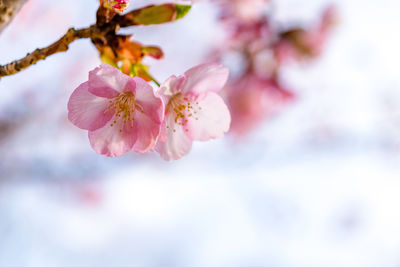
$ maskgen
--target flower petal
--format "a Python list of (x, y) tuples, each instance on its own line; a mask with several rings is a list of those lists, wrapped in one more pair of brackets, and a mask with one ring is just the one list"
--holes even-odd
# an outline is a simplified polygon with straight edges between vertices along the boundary
[(172, 76), (162, 83), (158, 91), (159, 94), (166, 97), (166, 104), (169, 100), (169, 96), (170, 97), (181, 92), (182, 91), (184, 82), (186, 78), (184, 76), (180, 76), (178, 77), (174, 75), (172, 75)]
[(175, 117), (173, 113), (168, 113), (165, 118), (165, 125), (163, 125), (162, 131), (165, 135), (160, 136), (159, 140), (156, 145), (156, 151), (160, 154), (163, 159), (168, 160), (175, 160), (179, 159), (188, 153), (191, 149), (192, 144), (192, 140), (188, 137), (184, 129), (181, 125), (175, 124)]
[(152, 121), (161, 125), (161, 124), (164, 119), (164, 106), (162, 101), (160, 97), (156, 94), (151, 86), (143, 79), (138, 77), (133, 78), (136, 84), (135, 96), (138, 108), (138, 111), (143, 111)]
[(196, 108), (197, 112), (195, 116), (189, 117), (188, 124), (188, 135), (194, 140), (205, 141), (207, 140), (221, 137), (229, 130), (231, 119), (230, 113), (223, 99), (217, 94), (212, 92), (207, 93), (202, 95), (198, 98), (196, 100), (198, 103)]
[(135, 117), (134, 124), (133, 122), (134, 128), (134, 133), (137, 138), (133, 148), (134, 151), (140, 153), (145, 153), (151, 150), (153, 150), (158, 139), (161, 127), (161, 123), (153, 121), (151, 117), (146, 114), (147, 113), (136, 112)]
[(124, 92), (131, 91), (135, 96), (136, 105), (135, 108), (135, 119), (133, 123), (134, 133), (137, 137), (136, 143), (133, 145), (134, 152), (145, 153), (153, 149), (160, 133), (160, 129), (164, 114), (164, 107), (161, 98), (155, 94), (153, 87), (148, 84), (145, 80), (139, 77), (134, 77), (128, 82)]
[[(137, 85), (136, 82), (137, 77), (133, 77), (135, 78), (130, 78), (125, 85), (124, 89), (121, 91), (126, 92), (133, 92), (131, 93), (135, 94)], [(140, 78), (139, 78), (137, 79), (142, 79)], [(149, 86), (151, 87), (150, 84)]]
[(223, 67), (219, 64), (212, 63), (210, 64), (203, 64), (192, 68), (187, 71), (183, 75), (186, 79), (185, 83), (184, 83), (182, 92), (185, 93), (191, 92), (197, 94), (207, 91), (212, 91), (216, 92), (223, 88), (228, 78), (229, 74), (228, 69)]
[(124, 90), (127, 83), (131, 78), (127, 75), (124, 74), (119, 70), (107, 64), (101, 64), (100, 66), (93, 70), (89, 72), (89, 91), (93, 94), (102, 97), (111, 98), (115, 97)]
[(109, 100), (106, 98), (99, 97), (92, 94), (88, 91), (88, 81), (78, 86), (72, 94), (68, 102), (68, 118), (73, 124), (82, 129), (91, 130), (91, 131), (96, 130), (102, 127), (111, 119), (114, 114), (114, 110), (107, 110)]
[(124, 154), (130, 150), (136, 141), (137, 136), (135, 134), (129, 123), (125, 124), (124, 125), (123, 120), (115, 117), (111, 120), (117, 122), (112, 125), (108, 124), (101, 128), (95, 131), (89, 131), (89, 135), (88, 133), (90, 143), (94, 150), (98, 153), (105, 156), (112, 157), (120, 156)]

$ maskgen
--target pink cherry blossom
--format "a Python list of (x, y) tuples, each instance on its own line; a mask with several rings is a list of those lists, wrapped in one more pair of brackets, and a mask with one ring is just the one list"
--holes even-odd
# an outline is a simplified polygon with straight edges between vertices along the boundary
[(267, 0), (234, 0), (234, 14), (235, 14), (241, 19), (246, 22), (258, 20), (263, 14), (265, 11)]
[(157, 144), (156, 149), (165, 160), (176, 160), (188, 153), (194, 140), (205, 141), (210, 139), (222, 137), (229, 129), (230, 123), (230, 113), (226, 105), (221, 97), (217, 93), (225, 84), (227, 80), (229, 71), (218, 64), (203, 64), (190, 69), (180, 76), (172, 76), (165, 81), (160, 87), (159, 92), (162, 97), (166, 105), (165, 112), (165, 119), (161, 134)]
[(337, 16), (337, 12), (335, 6), (330, 6), (325, 9), (320, 22), (316, 27), (307, 30), (298, 28), (299, 29), (293, 29), (284, 33), (279, 40), (275, 43), (273, 47), (277, 60), (281, 63), (289, 62), (294, 60), (299, 61), (305, 59), (315, 58), (321, 54), (322, 52), (328, 37), (336, 23), (338, 19)]
[(221, 4), (223, 10), (222, 19), (233, 20), (242, 23), (252, 23), (257, 21), (265, 15), (269, 0), (214, 0)]
[(231, 82), (227, 87), (229, 107), (232, 115), (232, 121), (230, 131), (236, 138), (242, 138), (246, 136), (251, 132), (265, 119), (276, 114), (284, 106), (293, 99), (294, 95), (289, 91), (281, 87), (277, 81), (273, 79), (263, 78), (251, 73)]
[(163, 120), (164, 109), (161, 98), (155, 95), (152, 87), (145, 81), (141, 78), (137, 77), (132, 78), (124, 74), (117, 69), (107, 64), (103, 64), (89, 73), (89, 80), (83, 83), (75, 89), (70, 98), (68, 104), (68, 117), (71, 122), (78, 127), (89, 131), (89, 136), (90, 144), (97, 153), (111, 157), (119, 156), (127, 152), (132, 149), (136, 152), (143, 153), (153, 149), (158, 138), (160, 131), (161, 124)]
[(129, 5), (130, 0), (107, 0), (108, 7), (109, 5), (115, 12), (120, 13), (121, 13), (127, 9)]

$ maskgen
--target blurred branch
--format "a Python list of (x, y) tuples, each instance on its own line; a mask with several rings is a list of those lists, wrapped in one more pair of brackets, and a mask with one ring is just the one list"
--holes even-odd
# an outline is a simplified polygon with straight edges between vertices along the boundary
[(21, 8), (27, 1), (28, 0), (0, 0), (0, 34), (4, 28), (8, 25)]

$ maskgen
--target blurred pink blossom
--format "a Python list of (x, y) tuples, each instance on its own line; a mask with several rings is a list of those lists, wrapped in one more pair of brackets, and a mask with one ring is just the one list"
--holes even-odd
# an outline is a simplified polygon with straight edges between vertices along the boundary
[(255, 129), (266, 118), (275, 114), (283, 107), (291, 101), (294, 97), (293, 93), (281, 87), (276, 80), (263, 78), (251, 73), (243, 76), (237, 80), (231, 82), (227, 87), (227, 98), (232, 117), (230, 132), (237, 137), (243, 137)]
[(110, 157), (119, 156), (127, 152), (132, 149), (136, 152), (143, 153), (153, 149), (159, 134), (164, 112), (162, 101), (154, 92), (152, 87), (142, 79), (138, 77), (131, 78), (130, 76), (124, 74), (117, 69), (106, 64), (103, 64), (89, 73), (89, 80), (83, 83), (75, 89), (70, 98), (68, 104), (68, 108), (69, 112), (68, 117), (71, 122), (78, 127), (89, 131), (89, 140), (94, 150), (98, 153)]
[(180, 76), (172, 76), (165, 81), (161, 86), (159, 92), (161, 94), (166, 105), (165, 113), (165, 120), (160, 137), (157, 144), (156, 149), (165, 160), (176, 160), (188, 153), (194, 140), (205, 141), (210, 139), (222, 137), (229, 129), (231, 119), (229, 110), (223, 100), (217, 93), (226, 83), (228, 76), (228, 70), (218, 64), (203, 64), (190, 69)]
[(222, 17), (226, 19), (234, 19), (240, 21), (244, 23), (251, 23), (257, 21), (262, 17), (263, 17), (265, 13), (268, 0), (215, 0), (221, 4), (223, 12)]
[(315, 27), (307, 30), (299, 28), (292, 29), (281, 33), (280, 37), (273, 47), (277, 60), (281, 63), (283, 63), (294, 60), (299, 60), (318, 57), (322, 52), (331, 31), (337, 20), (337, 12), (335, 6), (328, 6), (322, 15), (320, 23)]
[(235, 75), (224, 89), (232, 116), (231, 132), (238, 137), (243, 137), (252, 131), (265, 119), (275, 114), (294, 98), (294, 93), (283, 87), (277, 77), (281, 76), (282, 69), (290, 62), (312, 59), (320, 55), (328, 37), (337, 19), (337, 13), (334, 6), (330, 6), (324, 11), (318, 24), (307, 29), (299, 28), (293, 28), (283, 29), (271, 19), (271, 12), (266, 12), (272, 1), (266, 0), (213, 0), (220, 6), (220, 22), (226, 32), (226, 37), (218, 48), (213, 50), (209, 57), (219, 61), (231, 60), (231, 66)]

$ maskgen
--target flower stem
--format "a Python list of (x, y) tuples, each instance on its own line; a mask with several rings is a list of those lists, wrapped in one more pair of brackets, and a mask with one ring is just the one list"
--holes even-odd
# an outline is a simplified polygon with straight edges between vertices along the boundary
[(160, 87), (160, 83), (143, 67), (141, 67), (141, 69), (154, 83), (159, 87)]

